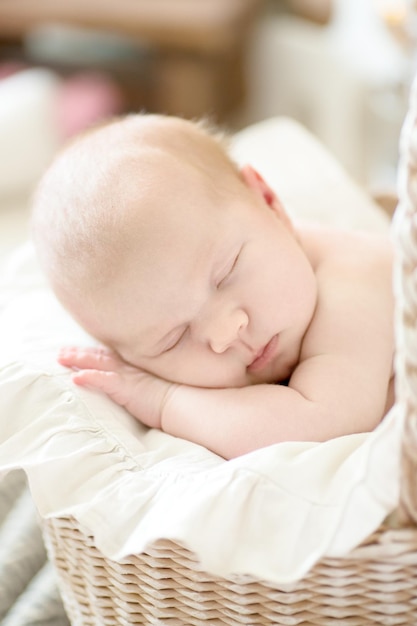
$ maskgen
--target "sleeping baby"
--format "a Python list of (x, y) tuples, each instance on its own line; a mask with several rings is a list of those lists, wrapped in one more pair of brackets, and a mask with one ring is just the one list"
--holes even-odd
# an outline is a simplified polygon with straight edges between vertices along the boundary
[(40, 262), (58, 299), (80, 325), (104, 346), (87, 348), (65, 347), (59, 354), (60, 363), (74, 370), (73, 382), (103, 392), (146, 425), (202, 445), (226, 459), (281, 441), (321, 441), (347, 434), (373, 430), (394, 402), (392, 248), (388, 236), (338, 230), (290, 221), (281, 200), (250, 164), (239, 169), (229, 156), (225, 139), (206, 125), (167, 116), (140, 114), (114, 120), (79, 137), (59, 154), (39, 184), (33, 207), (33, 234)]

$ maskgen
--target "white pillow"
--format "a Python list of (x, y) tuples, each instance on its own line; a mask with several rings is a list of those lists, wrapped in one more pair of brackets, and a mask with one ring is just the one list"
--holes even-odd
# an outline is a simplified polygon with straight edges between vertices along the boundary
[(385, 232), (389, 225), (388, 217), (363, 189), (347, 173), (340, 164), (322, 144), (300, 124), (288, 118), (283, 117), (269, 119), (252, 125), (236, 134), (232, 146), (232, 154), (239, 164), (251, 163), (264, 176), (284, 202), (287, 209), (294, 217), (332, 224), (346, 228)]
[(25, 193), (33, 187), (58, 148), (60, 140), (56, 115), (56, 96), (61, 82), (53, 72), (40, 68), (21, 71), (0, 81), (0, 195), (4, 196)]

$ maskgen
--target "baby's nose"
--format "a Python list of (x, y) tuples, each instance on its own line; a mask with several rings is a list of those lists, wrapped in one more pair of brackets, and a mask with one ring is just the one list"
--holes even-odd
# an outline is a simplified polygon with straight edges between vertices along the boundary
[(220, 315), (213, 318), (208, 322), (207, 335), (208, 342), (211, 348), (215, 353), (220, 354), (224, 352), (237, 341), (248, 324), (248, 317), (246, 313), (243, 309), (235, 309), (234, 311), (230, 311), (226, 314)]

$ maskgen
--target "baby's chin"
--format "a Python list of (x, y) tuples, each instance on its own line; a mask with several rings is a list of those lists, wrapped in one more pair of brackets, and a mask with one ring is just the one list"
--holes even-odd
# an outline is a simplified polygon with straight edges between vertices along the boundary
[(287, 384), (298, 362), (294, 360), (283, 362), (283, 359), (272, 363), (267, 367), (265, 369), (258, 372), (247, 372), (246, 375), (247, 380), (245, 384), (247, 385), (268, 384)]

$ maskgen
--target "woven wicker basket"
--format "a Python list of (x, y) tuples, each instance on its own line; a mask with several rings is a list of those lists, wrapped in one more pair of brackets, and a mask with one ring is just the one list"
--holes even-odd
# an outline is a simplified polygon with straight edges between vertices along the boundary
[(69, 618), (74, 625), (158, 624), (189, 626), (204, 623), (235, 625), (321, 625), (358, 626), (366, 624), (401, 625), (417, 625), (417, 493), (416, 489), (417, 433), (417, 80), (410, 101), (410, 110), (403, 129), (400, 165), (401, 176), (400, 203), (395, 216), (395, 233), (397, 250), (395, 277), (397, 305), (397, 357), (398, 401), (407, 414), (403, 440), (401, 504), (390, 525), (386, 524), (344, 558), (321, 560), (300, 582), (278, 586), (250, 578), (228, 580), (211, 576), (203, 571), (194, 555), (176, 543), (161, 540), (155, 543), (144, 553), (117, 562), (108, 560), (96, 549), (93, 539), (85, 533), (72, 518), (44, 520), (44, 534), (49, 554), (56, 567), (62, 595)]

